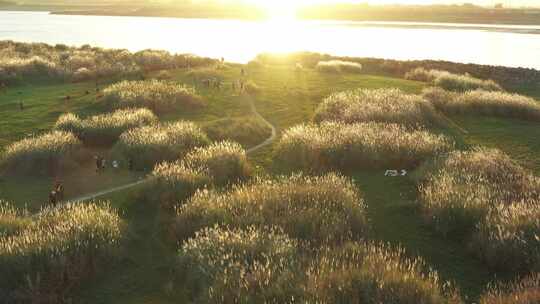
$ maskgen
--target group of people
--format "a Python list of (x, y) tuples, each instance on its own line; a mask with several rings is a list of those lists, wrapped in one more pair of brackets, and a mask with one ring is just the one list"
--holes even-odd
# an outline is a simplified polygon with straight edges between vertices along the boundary
[[(104, 171), (106, 167), (106, 159), (100, 155), (96, 155), (95, 157), (96, 163), (96, 172), (99, 173)], [(120, 167), (120, 162), (114, 159), (111, 163), (112, 168), (117, 169)], [(127, 160), (128, 165), (128, 170), (132, 171), (133, 169), (133, 161), (131, 158)]]
[(221, 89), (223, 82), (221, 79), (213, 78), (209, 78), (211, 79), (206, 79), (202, 80), (202, 84), (207, 88), (210, 88)]
[(49, 204), (53, 206), (56, 206), (58, 202), (62, 201), (64, 198), (64, 187), (62, 183), (63, 182), (57, 181), (52, 189), (49, 194)]

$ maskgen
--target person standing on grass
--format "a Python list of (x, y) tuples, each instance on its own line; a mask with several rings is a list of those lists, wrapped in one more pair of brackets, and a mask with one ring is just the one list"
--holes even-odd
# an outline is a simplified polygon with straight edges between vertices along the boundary
[(22, 101), (19, 101), (19, 107), (22, 112), (24, 109), (24, 105)]
[(133, 167), (134, 163), (133, 164), (133, 159), (130, 158), (128, 161), (128, 169), (129, 171), (133, 171)]
[(57, 181), (55, 185), (55, 189), (53, 191), (56, 193), (56, 197), (58, 201), (62, 201), (64, 198), (64, 188), (63, 184), (59, 181)]
[(97, 155), (95, 156), (96, 164), (96, 171), (98, 174), (101, 170), (102, 166), (102, 160), (101, 156)]

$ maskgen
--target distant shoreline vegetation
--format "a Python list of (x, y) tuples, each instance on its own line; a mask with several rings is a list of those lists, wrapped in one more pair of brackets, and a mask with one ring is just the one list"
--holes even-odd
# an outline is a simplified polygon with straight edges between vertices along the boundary
[[(392, 21), (407, 21), (430, 22), (459, 23), (500, 24), (540, 25), (540, 8), (500, 8), (475, 6), (471, 4), (452, 5), (377, 5), (343, 3), (339, 4), (312, 5), (301, 8), (297, 11), (297, 18), (308, 20)], [(260, 20), (269, 18), (268, 14), (263, 8), (253, 5), (237, 5), (198, 3), (189, 3), (185, 1), (178, 1), (174, 4), (155, 4), (129, 3), (129, 5), (116, 1), (109, 5), (97, 5), (93, 3), (88, 4), (83, 1), (76, 4), (44, 1), (28, 1), (24, 4), (20, 4), (10, 1), (0, 1), (0, 10), (31, 10), (50, 11), (54, 14), (87, 15), (122, 16), (174, 17), (179, 18), (202, 18)]]

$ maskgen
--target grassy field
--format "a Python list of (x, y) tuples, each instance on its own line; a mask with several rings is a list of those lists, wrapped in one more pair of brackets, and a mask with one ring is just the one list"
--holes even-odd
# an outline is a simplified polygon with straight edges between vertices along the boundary
[[(476, 301), (488, 283), (495, 278), (481, 263), (464, 250), (465, 244), (459, 241), (441, 238), (425, 225), (417, 211), (414, 173), (401, 177), (385, 177), (383, 169), (349, 173), (364, 193), (368, 218), (373, 229), (370, 239), (403, 245), (409, 254), (421, 256), (439, 272), (443, 279), (455, 282), (469, 303)], [(78, 289), (75, 296), (82, 303), (181, 303), (186, 301), (184, 290), (179, 289), (170, 290), (170, 262), (174, 259), (175, 250), (165, 239), (162, 223), (166, 218), (157, 205), (141, 202), (137, 195), (138, 188), (106, 195), (127, 222), (129, 242), (120, 262)], [(398, 88), (405, 92), (419, 94), (427, 84), (408, 80), (360, 74), (323, 74), (311, 69), (299, 70), (284, 65), (249, 70), (244, 78), (252, 81), (261, 89), (251, 97), (259, 113), (276, 127), (279, 135), (289, 127), (310, 121), (316, 108), (323, 99), (334, 92), (360, 88)], [(39, 83), (12, 87), (0, 95), (0, 149), (17, 140), (50, 130), (59, 116), (67, 111), (85, 117), (109, 111), (96, 95), (94, 83), (64, 84)], [(481, 145), (499, 148), (526, 167), (540, 175), (540, 123), (511, 119), (470, 116), (447, 117), (447, 127), (435, 131), (451, 136), (458, 146)], [(207, 88), (194, 81), (186, 70), (172, 70), (172, 80), (194, 85), (207, 103), (205, 108), (164, 113), (160, 119), (167, 121), (183, 119), (191, 120), (203, 126), (223, 123), (227, 125), (252, 118), (250, 107), (246, 97), (232, 89), (232, 82), (242, 79), (241, 66), (232, 65), (217, 72), (225, 80), (220, 90)], [(118, 172), (109, 171), (98, 177), (90, 163), (81, 170), (59, 177), (65, 181), (67, 198), (130, 182), (140, 177), (144, 173)], [(0, 177), (0, 198), (13, 201), (20, 206), (27, 204), (35, 211), (44, 200), (55, 178), (34, 178), (16, 179)], [(261, 171), (272, 173), (281, 168), (272, 159), (274, 146), (270, 145), (250, 155), (250, 160)], [(261, 140), (246, 139), (242, 144), (247, 147), (264, 139), (264, 134), (255, 133)], [(237, 127), (226, 131), (231, 133), (246, 131), (239, 122)], [(538, 99), (540, 94), (530, 89), (529, 94)], [(24, 110), (19, 109), (18, 101), (24, 101)], [(505, 275), (497, 274), (499, 278), (505, 279)]]

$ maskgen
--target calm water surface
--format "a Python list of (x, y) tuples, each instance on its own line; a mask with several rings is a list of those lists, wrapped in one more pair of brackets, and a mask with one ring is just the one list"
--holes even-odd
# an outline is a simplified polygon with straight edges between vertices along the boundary
[(178, 53), (188, 53), (217, 58), (223, 57), (228, 61), (245, 63), (261, 52), (311, 51), (343, 56), (388, 58), (405, 60), (412, 59), (432, 59), (459, 62), (534, 68), (540, 70), (540, 26), (472, 25), (427, 23), (311, 21), (294, 22), (290, 21), (249, 21), (139, 17), (85, 16), (53, 15), (43, 12), (16, 12), (0, 11), (0, 40), (8, 39), (27, 42), (61, 43), (71, 45), (89, 44), (110, 48), (124, 48), (133, 51), (149, 48), (166, 50)]

